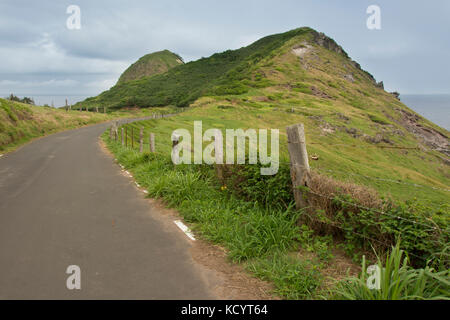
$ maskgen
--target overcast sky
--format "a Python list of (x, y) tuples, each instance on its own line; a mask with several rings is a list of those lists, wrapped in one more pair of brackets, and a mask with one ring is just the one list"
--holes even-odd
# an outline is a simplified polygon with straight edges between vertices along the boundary
[[(96, 95), (114, 85), (121, 73), (133, 62), (144, 54), (164, 49), (168, 49), (179, 54), (187, 61), (209, 56), (214, 53), (245, 46), (264, 36), (287, 31), (299, 27), (308, 26), (325, 33), (336, 40), (348, 53), (378, 80), (384, 81), (387, 90), (403, 93), (450, 93), (450, 0), (421, 1), (387, 0), (370, 1), (360, 0), (282, 0), (172, 1), (168, 0), (160, 1), (120, 1), (42, 0), (38, 1), (2, 0), (0, 4), (0, 94), (4, 96), (9, 93), (36, 95)], [(381, 9), (381, 30), (369, 30), (366, 25), (368, 5), (377, 4)], [(68, 5), (79, 5), (81, 12), (81, 30), (69, 30), (66, 25)]]

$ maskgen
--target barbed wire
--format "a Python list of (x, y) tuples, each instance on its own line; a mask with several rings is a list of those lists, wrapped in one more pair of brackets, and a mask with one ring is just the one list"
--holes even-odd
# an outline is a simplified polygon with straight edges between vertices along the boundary
[[(370, 179), (382, 181), (386, 182), (390, 182), (400, 184), (406, 185), (418, 188), (430, 188), (434, 190), (438, 190), (441, 191), (450, 192), (450, 189), (445, 189), (433, 186), (422, 185), (418, 184), (405, 182), (400, 180), (397, 180), (382, 178), (355, 173), (346, 172), (342, 171), (328, 169), (324, 169), (317, 167), (313, 167), (310, 169), (319, 171), (321, 173), (327, 172), (331, 173), (347, 175), (352, 176), (359, 176), (364, 177)], [(276, 161), (272, 160), (271, 163), (282, 164), (291, 166), (292, 165), (290, 161), (284, 161), (280, 160)], [(304, 168), (304, 166), (297, 164), (295, 165)]]
[[(382, 242), (384, 241), (379, 240), (357, 232), (353, 230), (355, 229), (350, 230), (345, 228), (331, 221), (324, 221), (320, 220), (319, 223), (322, 223), (333, 226), (346, 232), (350, 232), (359, 236), (364, 239), (379, 243), (385, 246), (386, 247), (393, 247), (392, 243)], [(426, 260), (425, 258), (409, 252), (406, 253), (409, 255), (415, 257), (422, 260), (423, 261), (427, 262), (427, 258)], [(307, 215), (311, 220), (315, 219), (308, 214)]]
[[(331, 144), (333, 146), (344, 146), (358, 148), (364, 149), (365, 148), (372, 148), (391, 149), (410, 150), (421, 150), (421, 148), (417, 147), (413, 147), (395, 146), (377, 145), (373, 145), (363, 146), (355, 144)], [(318, 145), (323, 146), (330, 147), (330, 144), (327, 145), (317, 142), (310, 142), (309, 145)]]
[[(434, 231), (438, 230), (441, 234), (443, 233), (441, 229), (437, 226), (433, 226), (412, 220), (396, 215), (391, 214), (384, 211), (381, 211), (374, 208), (371, 208), (367, 207), (357, 204), (338, 198), (335, 194), (334, 197), (325, 195), (315, 192), (311, 190), (307, 190), (307, 192), (333, 201), (339, 201), (339, 202), (347, 204), (354, 207), (368, 211), (376, 212), (382, 215), (385, 215), (399, 220), (403, 220), (409, 222), (413, 224), (421, 225), (430, 229), (424, 230), (427, 231)], [(435, 222), (431, 220), (433, 223)]]
[(422, 185), (414, 183), (410, 183), (399, 180), (397, 180), (382, 178), (371, 176), (367, 176), (362, 174), (339, 171), (328, 169), (314, 168), (314, 169), (322, 172), (324, 171), (332, 173), (349, 175), (354, 176), (359, 176), (364, 177), (370, 179), (382, 181), (386, 182), (390, 182), (400, 184), (411, 186), (418, 188), (431, 188), (431, 189), (443, 191), (450, 192), (450, 189), (445, 189), (437, 187), (431, 186)]

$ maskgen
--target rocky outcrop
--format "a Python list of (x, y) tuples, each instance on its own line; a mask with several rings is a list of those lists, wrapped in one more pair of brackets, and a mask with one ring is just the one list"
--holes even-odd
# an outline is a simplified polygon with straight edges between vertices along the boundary
[(450, 145), (448, 137), (442, 133), (432, 128), (419, 123), (419, 116), (402, 109), (397, 109), (402, 116), (398, 122), (410, 132), (418, 138), (425, 144), (432, 148), (432, 149), (443, 153), (450, 157)]

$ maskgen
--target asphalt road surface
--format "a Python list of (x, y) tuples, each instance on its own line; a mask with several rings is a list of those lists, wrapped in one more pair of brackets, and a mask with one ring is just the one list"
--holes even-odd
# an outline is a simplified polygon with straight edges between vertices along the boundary
[[(200, 267), (194, 263), (189, 253), (190, 240), (175, 227), (169, 228), (156, 217), (158, 213), (135, 187), (130, 179), (121, 174), (120, 167), (99, 147), (98, 138), (109, 124), (101, 124), (55, 134), (39, 139), (0, 159), (0, 299), (206, 299), (215, 298)], [(67, 277), (66, 270), (69, 265), (78, 265), (81, 271), (81, 290), (69, 290), (66, 285)]]

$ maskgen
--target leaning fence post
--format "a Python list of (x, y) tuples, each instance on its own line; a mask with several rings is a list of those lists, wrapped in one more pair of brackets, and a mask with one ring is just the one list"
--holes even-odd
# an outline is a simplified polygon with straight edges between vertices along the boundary
[(297, 124), (287, 127), (288, 148), (290, 159), (290, 169), (294, 195), (297, 209), (308, 207), (306, 196), (300, 187), (308, 187), (310, 179), (310, 171), (304, 129), (304, 124)]
[(122, 126), (121, 131), (121, 143), (123, 147), (124, 145), (124, 129)]
[(141, 127), (140, 130), (140, 148), (139, 150), (141, 154), (143, 151), (143, 127)]
[(151, 153), (155, 153), (155, 135), (154, 133), (150, 133), (150, 151)]

